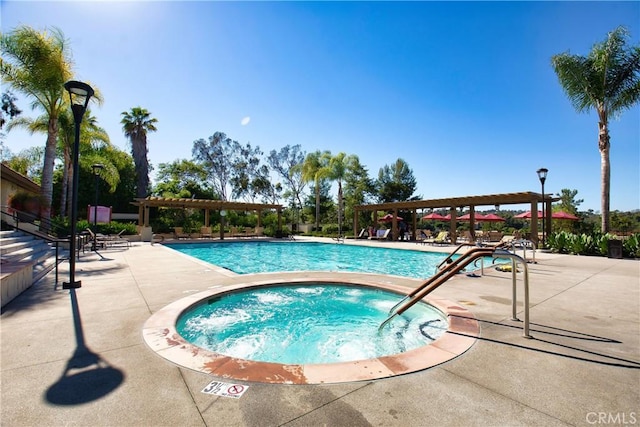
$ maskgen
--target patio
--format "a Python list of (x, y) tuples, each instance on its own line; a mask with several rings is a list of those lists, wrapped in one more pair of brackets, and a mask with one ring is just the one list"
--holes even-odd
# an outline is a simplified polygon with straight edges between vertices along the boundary
[[(241, 398), (222, 397), (201, 392), (211, 381), (238, 382), (178, 367), (157, 356), (144, 342), (141, 329), (148, 318), (169, 303), (216, 286), (227, 286), (244, 282), (247, 278), (175, 253), (158, 244), (134, 243), (130, 249), (84, 254), (75, 265), (82, 288), (70, 291), (54, 288), (53, 273), (3, 308), (0, 325), (2, 392), (1, 424), (16, 426), (45, 425), (155, 426), (162, 425), (201, 426), (307, 426), (546, 425), (563, 425), (632, 424), (640, 418), (640, 274), (639, 261), (538, 253), (538, 264), (530, 264), (532, 339), (522, 338), (522, 322), (511, 321), (511, 274), (487, 268), (483, 277), (472, 278), (461, 274), (435, 291), (432, 296), (457, 302), (472, 312), (480, 322), (481, 336), (469, 351), (448, 362), (420, 372), (380, 380), (320, 385), (281, 385), (239, 382), (248, 387)], [(251, 281), (316, 277), (336, 277), (338, 273), (302, 273), (252, 274)], [(349, 279), (378, 280), (412, 289), (421, 282), (403, 277), (347, 274)], [(452, 247), (426, 247), (409, 242), (348, 241), (348, 244), (381, 245), (411, 249), (445, 251)], [(67, 279), (67, 264), (62, 264), (60, 282)]]

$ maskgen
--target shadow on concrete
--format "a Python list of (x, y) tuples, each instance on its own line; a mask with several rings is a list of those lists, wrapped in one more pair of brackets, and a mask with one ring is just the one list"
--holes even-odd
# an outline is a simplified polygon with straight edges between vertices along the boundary
[[(609, 355), (595, 351), (578, 347), (564, 343), (539, 338), (540, 335), (549, 335), (558, 337), (558, 339), (571, 340), (577, 340), (589, 342), (594, 342), (606, 344), (622, 344), (622, 342), (608, 338), (534, 323), (530, 323), (530, 331), (532, 338), (526, 342), (549, 344), (552, 349), (537, 348), (532, 346), (522, 345), (511, 342), (503, 341), (485, 337), (477, 337), (457, 332), (447, 331), (447, 333), (464, 336), (469, 336), (479, 340), (542, 353), (603, 365), (633, 369), (640, 369), (640, 362)], [(477, 319), (479, 322), (509, 328), (522, 329), (521, 325), (512, 325), (484, 320)], [(568, 351), (565, 352), (555, 351), (552, 347), (559, 347)]]
[(86, 346), (76, 296), (75, 289), (70, 289), (70, 293), (77, 347), (73, 355), (67, 364), (61, 378), (46, 391), (45, 399), (53, 405), (74, 405), (87, 403), (101, 398), (116, 389), (124, 381), (124, 375), (122, 371), (111, 366), (97, 354), (93, 352)]

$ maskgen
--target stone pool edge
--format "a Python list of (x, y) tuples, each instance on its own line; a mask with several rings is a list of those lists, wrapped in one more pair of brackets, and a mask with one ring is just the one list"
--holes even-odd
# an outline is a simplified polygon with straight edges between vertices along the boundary
[(262, 280), (252, 280), (248, 277), (244, 283), (217, 287), (182, 298), (164, 307), (152, 315), (144, 324), (142, 334), (147, 346), (159, 356), (178, 366), (229, 380), (281, 384), (328, 384), (381, 379), (425, 370), (456, 358), (472, 347), (480, 333), (479, 323), (470, 311), (460, 305), (444, 299), (428, 298), (423, 299), (444, 313), (450, 323), (447, 332), (431, 344), (399, 354), (364, 360), (326, 364), (288, 365), (239, 359), (219, 354), (193, 345), (180, 336), (175, 327), (177, 319), (185, 310), (212, 296), (236, 290), (265, 285), (326, 282), (340, 284), (368, 286), (405, 294), (408, 290), (405, 286), (365, 279), (361, 276), (350, 278), (344, 273), (334, 277), (287, 277), (283, 275)]

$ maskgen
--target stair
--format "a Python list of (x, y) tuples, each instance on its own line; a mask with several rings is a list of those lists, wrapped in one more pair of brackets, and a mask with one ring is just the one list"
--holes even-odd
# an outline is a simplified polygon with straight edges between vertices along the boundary
[[(1, 276), (2, 307), (29, 287), (36, 283), (56, 267), (56, 254), (55, 243), (51, 243), (19, 230), (1, 230), (0, 235)], [(58, 261), (68, 258), (68, 250), (59, 249)]]

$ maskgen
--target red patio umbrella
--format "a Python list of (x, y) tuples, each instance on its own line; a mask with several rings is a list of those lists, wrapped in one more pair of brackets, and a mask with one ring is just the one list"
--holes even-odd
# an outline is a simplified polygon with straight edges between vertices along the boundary
[[(531, 219), (531, 211), (527, 211), (527, 212), (522, 213), (514, 216), (514, 218), (525, 219)], [(542, 217), (542, 212), (540, 211), (538, 211), (538, 218), (541, 219)]]
[(503, 222), (506, 220), (505, 219), (495, 214), (491, 213), (486, 215), (480, 215), (483, 217), (480, 219), (478, 219), (478, 221), (497, 222)]
[(555, 219), (573, 220), (574, 221), (578, 220), (580, 219), (576, 216), (572, 214), (563, 211), (559, 211), (557, 212), (553, 212), (552, 214), (552, 218)]
[[(390, 213), (388, 214), (387, 214), (378, 220), (380, 222), (391, 222), (393, 219), (394, 215)], [(401, 221), (404, 219), (400, 217), (395, 216), (397, 221)]]
[(425, 215), (421, 218), (424, 220), (443, 220), (447, 219), (446, 217), (437, 213), (433, 212), (432, 213)]

